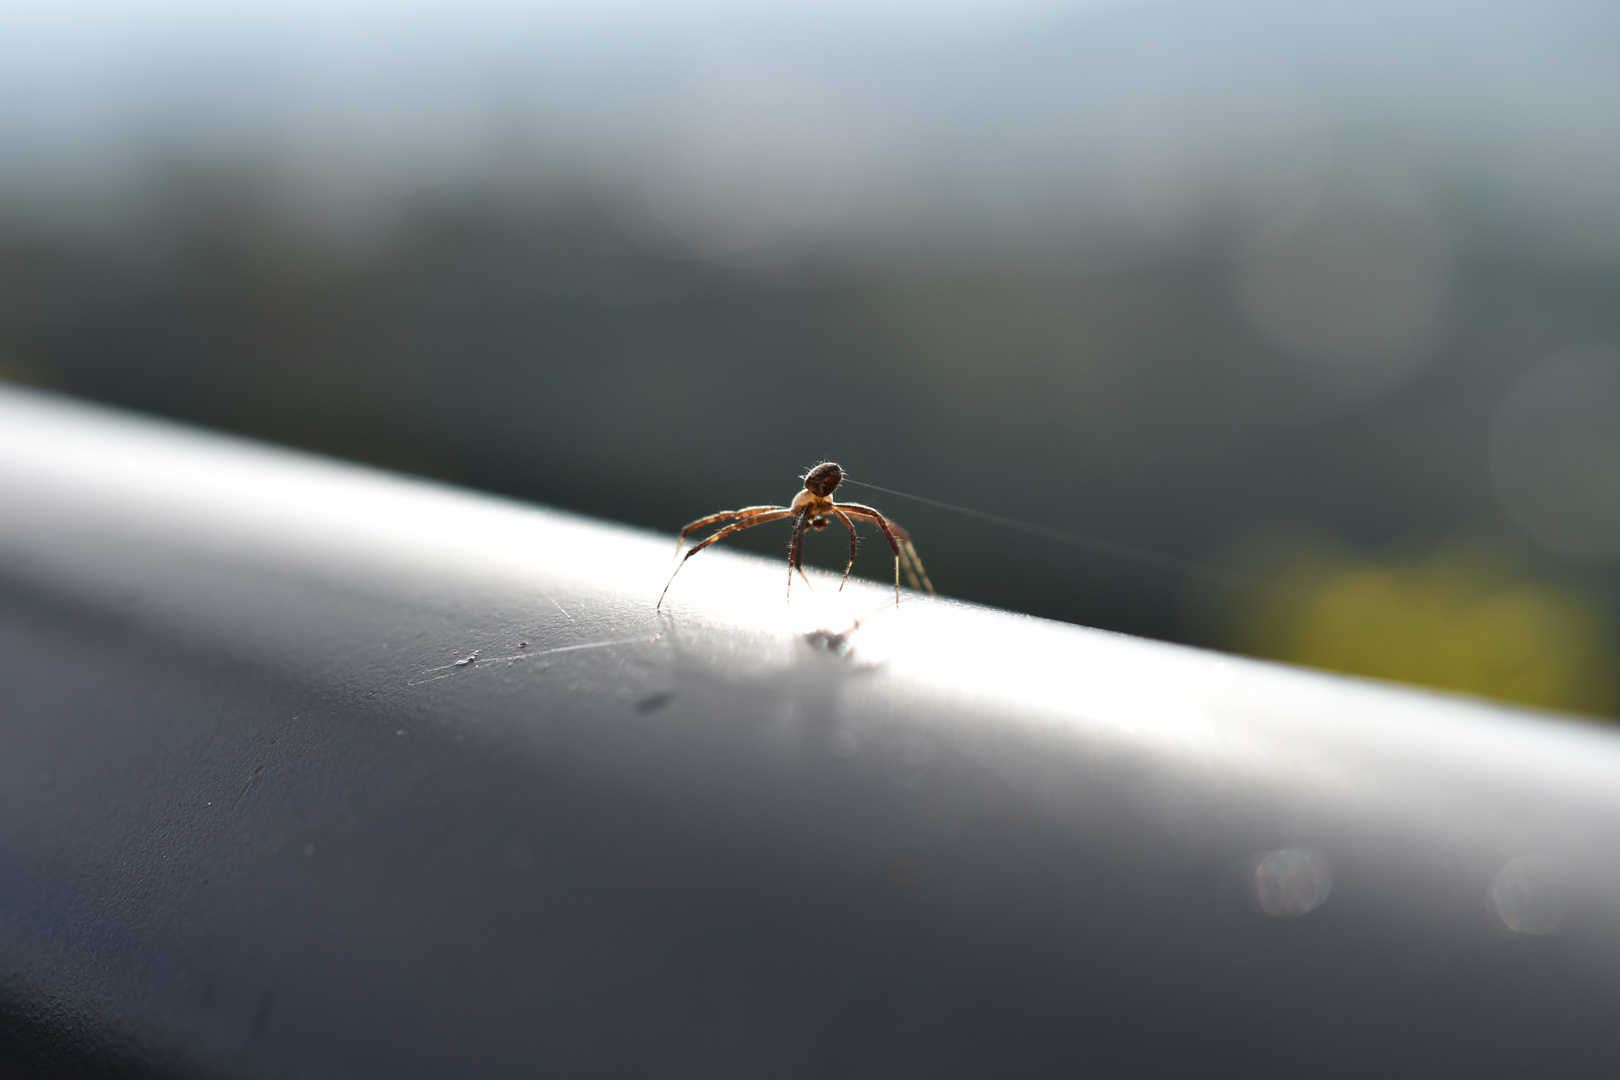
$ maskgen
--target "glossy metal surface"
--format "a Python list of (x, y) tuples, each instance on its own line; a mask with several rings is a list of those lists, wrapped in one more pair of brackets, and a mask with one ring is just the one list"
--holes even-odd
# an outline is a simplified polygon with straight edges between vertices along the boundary
[[(1620, 738), (1595, 726), (1271, 666), (908, 594), (897, 612), (883, 587), (822, 578), (785, 604), (783, 565), (712, 549), (686, 566), (661, 614), (652, 607), (670, 567), (671, 539), (9, 390), (0, 396), (0, 1045), (16, 1075), (304, 1076), (1428, 1076), (1607, 1075), (1620, 1050)], [(887, 572), (870, 542), (865, 571)]]

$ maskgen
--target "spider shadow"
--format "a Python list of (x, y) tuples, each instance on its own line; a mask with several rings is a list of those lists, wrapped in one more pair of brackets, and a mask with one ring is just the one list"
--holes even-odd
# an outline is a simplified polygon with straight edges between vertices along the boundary
[(893, 611), (893, 604), (881, 602), (860, 614), (848, 616), (847, 624), (841, 630), (826, 626), (798, 634), (799, 638), (816, 653), (829, 657), (851, 671), (873, 671), (885, 666), (886, 660), (863, 654), (860, 645), (860, 635), (867, 623), (874, 619), (888, 615)]

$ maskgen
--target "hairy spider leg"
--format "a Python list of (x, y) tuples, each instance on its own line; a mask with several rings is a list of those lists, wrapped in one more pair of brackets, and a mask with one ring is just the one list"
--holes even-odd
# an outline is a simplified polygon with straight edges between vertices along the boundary
[(909, 587), (920, 591), (922, 586), (906, 548), (906, 543), (902, 538), (900, 552), (900, 565)]
[[(920, 578), (922, 588), (932, 594), (935, 590), (909, 537), (902, 536), (902, 550), (909, 558), (908, 573), (913, 579)], [(914, 567), (914, 575), (910, 567)]]
[(910, 546), (908, 534), (897, 523), (889, 522), (890, 527), (900, 544), (898, 552), (900, 563), (900, 569), (904, 572), (908, 585), (914, 589), (921, 590), (923, 586), (916, 569), (919, 564), (914, 565), (913, 559), (914, 553)]
[(887, 520), (874, 508), (858, 504), (842, 503), (834, 503), (834, 509), (846, 512), (858, 519), (870, 521), (878, 526), (888, 541), (894, 554), (895, 564), (894, 584), (897, 608), (899, 604), (899, 596), (901, 565), (901, 547)]
[(710, 515), (692, 522), (681, 530), (677, 544), (678, 555), (687, 538), (691, 533), (708, 525), (728, 519), (743, 519), (767, 512), (788, 509), (784, 506), (763, 505), (743, 508), (733, 511), (726, 511)]
[(857, 536), (853, 523), (849, 517), (841, 511), (834, 508), (833, 513), (848, 529), (850, 536), (850, 555), (840, 586), (840, 592), (846, 583), (852, 569), (857, 550)]
[(901, 543), (902, 566), (912, 587), (918, 589), (926, 589), (930, 594), (935, 592), (907, 531), (891, 520), (890, 526)]
[(676, 575), (689, 559), (705, 548), (733, 532), (788, 517), (793, 515), (793, 511), (783, 508), (777, 508), (774, 512), (757, 514), (746, 521), (739, 522), (725, 527), (695, 545), (686, 554), (674, 571), (661, 594), (655, 609), (661, 608), (661, 604)]
[(790, 598), (793, 573), (796, 568), (808, 587), (811, 587), (808, 579), (803, 573), (801, 560), (802, 542), (803, 535), (813, 514), (813, 505), (807, 505), (796, 513), (792, 537), (790, 542), (789, 571), (787, 593)]
[[(737, 517), (735, 525), (745, 527), (770, 521), (779, 520), (780, 516), (791, 516), (793, 512), (792, 508), (787, 506), (763, 506), (746, 508), (732, 513)], [(727, 526), (714, 534), (717, 535), (734, 526)], [(680, 548), (678, 543), (677, 556), (680, 552)]]
[[(902, 568), (910, 585), (915, 589), (923, 589), (932, 594), (936, 592), (907, 531), (893, 521), (886, 522), (900, 543), (899, 555)], [(882, 517), (875, 509), (868, 507), (860, 508)], [(837, 504), (844, 507), (852, 504)]]

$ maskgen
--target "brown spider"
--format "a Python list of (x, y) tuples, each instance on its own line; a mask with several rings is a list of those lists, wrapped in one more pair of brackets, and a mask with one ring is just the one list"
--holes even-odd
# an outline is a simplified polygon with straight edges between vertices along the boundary
[(824, 462), (815, 466), (803, 477), (804, 487), (787, 507), (765, 505), (713, 514), (690, 523), (681, 532), (677, 547), (678, 554), (688, 535), (701, 528), (721, 521), (734, 520), (690, 549), (672, 575), (658, 601), (659, 608), (675, 576), (686, 561), (709, 545), (738, 530), (790, 517), (795, 519), (790, 547), (788, 590), (795, 570), (803, 577), (801, 558), (802, 537), (807, 528), (825, 529), (835, 517), (846, 527), (850, 536), (850, 556), (840, 587), (847, 581), (856, 553), (856, 534), (852, 518), (875, 523), (889, 542), (895, 558), (895, 593), (898, 607), (900, 576), (903, 567), (911, 587), (934, 591), (907, 533), (871, 507), (859, 504), (834, 502), (830, 496), (843, 480), (843, 472), (835, 462)]

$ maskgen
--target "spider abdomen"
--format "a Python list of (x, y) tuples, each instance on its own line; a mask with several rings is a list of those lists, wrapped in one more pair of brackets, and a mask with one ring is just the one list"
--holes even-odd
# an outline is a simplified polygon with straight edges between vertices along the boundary
[(804, 477), (804, 488), (819, 498), (828, 498), (839, 485), (842, 479), (842, 469), (834, 462), (824, 462), (812, 468)]

